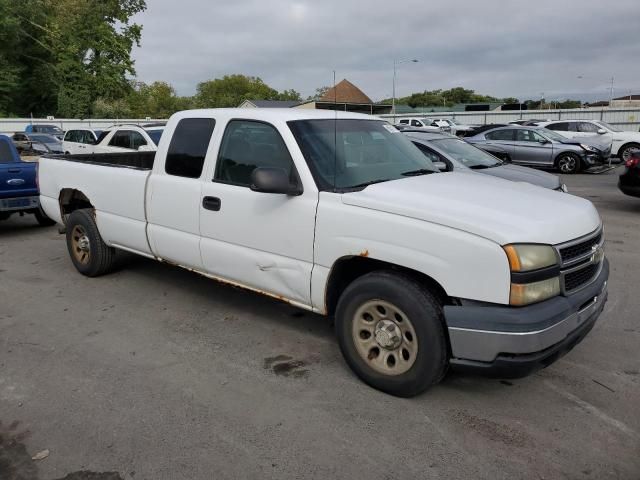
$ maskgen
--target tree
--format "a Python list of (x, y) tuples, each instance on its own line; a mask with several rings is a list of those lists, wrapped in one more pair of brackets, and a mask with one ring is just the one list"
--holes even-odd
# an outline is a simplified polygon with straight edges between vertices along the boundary
[(322, 86), (324, 87), (320, 87), (316, 88), (314, 95), (307, 97), (307, 101), (316, 101), (323, 97), (332, 87), (326, 86)]
[(141, 27), (129, 21), (131, 17), (147, 8), (144, 0), (8, 0), (0, 1), (0, 112), (27, 115), (31, 113), (37, 116), (56, 113), (65, 116), (81, 116), (88, 113), (93, 102), (98, 98), (114, 99), (123, 97), (130, 87), (126, 77), (135, 74), (131, 52), (132, 46), (140, 43)]
[(194, 98), (195, 105), (201, 108), (236, 107), (246, 100), (300, 100), (300, 94), (294, 90), (287, 90), (281, 93), (266, 84), (259, 77), (247, 76), (240, 74), (234, 74), (232, 75), (226, 75), (221, 79), (215, 79), (199, 83), (197, 87), (197, 92)]

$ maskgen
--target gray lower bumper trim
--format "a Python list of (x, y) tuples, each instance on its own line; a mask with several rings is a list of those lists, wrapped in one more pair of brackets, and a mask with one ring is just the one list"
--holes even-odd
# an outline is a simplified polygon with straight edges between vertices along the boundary
[(607, 286), (606, 281), (600, 294), (594, 297), (590, 303), (557, 323), (544, 329), (526, 332), (513, 332), (478, 330), (455, 327), (448, 328), (453, 357), (491, 363), (500, 353), (523, 354), (538, 352), (560, 342), (578, 328), (598, 310), (607, 297)]

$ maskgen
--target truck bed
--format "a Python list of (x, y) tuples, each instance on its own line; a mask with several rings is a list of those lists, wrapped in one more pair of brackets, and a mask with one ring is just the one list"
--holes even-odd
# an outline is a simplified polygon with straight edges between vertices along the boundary
[(75, 162), (112, 167), (130, 168), (140, 170), (152, 170), (156, 152), (124, 152), (122, 153), (101, 153), (70, 155), (47, 155), (48, 158), (59, 159)]

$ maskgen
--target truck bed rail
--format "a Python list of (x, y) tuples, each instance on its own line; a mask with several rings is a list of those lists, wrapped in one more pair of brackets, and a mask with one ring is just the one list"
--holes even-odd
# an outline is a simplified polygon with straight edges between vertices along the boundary
[(96, 165), (114, 167), (128, 168), (140, 170), (152, 170), (156, 152), (124, 152), (122, 153), (103, 153), (87, 154), (69, 155), (65, 154), (55, 155), (46, 155), (47, 158), (58, 159), (75, 162), (86, 163)]

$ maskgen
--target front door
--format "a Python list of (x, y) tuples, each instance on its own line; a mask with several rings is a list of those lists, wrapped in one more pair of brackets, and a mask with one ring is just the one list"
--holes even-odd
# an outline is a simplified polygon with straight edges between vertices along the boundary
[(303, 161), (293, 137), (288, 134), (286, 143), (275, 127), (267, 123), (247, 120), (231, 120), (226, 126), (221, 142), (214, 171), (210, 172), (209, 180), (203, 182), (200, 206), (201, 252), (205, 270), (214, 276), (306, 306), (311, 306), (310, 291), (316, 207), (318, 202), (318, 191), (308, 184), (301, 195), (295, 196), (254, 192), (250, 188), (252, 170), (258, 167), (275, 167), (284, 169), (293, 181), (300, 181), (291, 153), (292, 151)]
[(533, 130), (527, 129), (518, 129), (516, 132), (516, 141), (514, 145), (513, 159), (515, 163), (519, 163), (538, 166), (553, 166), (553, 146), (552, 142)]

